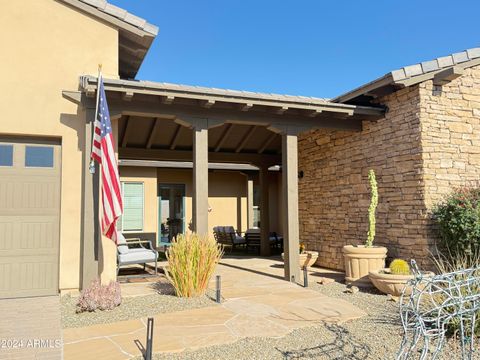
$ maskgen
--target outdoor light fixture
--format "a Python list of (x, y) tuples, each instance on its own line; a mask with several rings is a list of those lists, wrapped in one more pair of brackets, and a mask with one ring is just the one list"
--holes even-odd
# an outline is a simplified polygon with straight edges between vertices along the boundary
[(218, 275), (216, 277), (216, 301), (217, 303), (221, 303), (221, 277), (222, 276)]

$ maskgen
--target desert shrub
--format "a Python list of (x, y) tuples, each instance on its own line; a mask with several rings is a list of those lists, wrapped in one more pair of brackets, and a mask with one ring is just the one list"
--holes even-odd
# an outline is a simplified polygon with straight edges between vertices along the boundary
[(438, 226), (439, 238), (440, 238), (439, 249), (441, 255), (447, 258), (448, 262), (457, 262), (456, 258), (460, 258), (462, 262), (466, 262), (467, 267), (478, 265), (475, 258), (475, 254), (478, 254), (480, 247), (480, 188), (477, 187), (473, 188), (464, 188), (455, 190), (452, 194), (434, 208), (433, 213), (434, 220)]
[[(449, 273), (470, 268), (475, 268), (479, 269), (474, 272), (474, 276), (480, 276), (480, 249), (477, 247), (473, 247), (472, 253), (460, 253), (462, 252), (451, 253), (447, 248), (442, 252), (438, 252), (432, 258), (438, 274), (442, 274)], [(447, 335), (454, 336), (459, 333), (460, 327), (460, 320), (454, 318), (447, 326)], [(464, 296), (470, 296), (473, 294), (480, 292), (480, 284), (474, 283), (467, 292), (467, 288), (463, 287), (458, 291)], [(476, 312), (476, 321), (474, 325), (474, 332), (475, 336), (480, 337), (480, 310)], [(464, 325), (467, 336), (471, 336), (471, 323), (467, 320)], [(446, 299), (444, 294), (437, 294), (437, 303), (443, 303)], [(466, 309), (471, 308), (472, 303), (466, 303)], [(462, 280), (461, 275), (458, 280)]]
[(176, 291), (177, 296), (184, 297), (193, 297), (205, 294), (210, 280), (215, 270), (217, 264), (223, 255), (223, 250), (222, 246), (212, 239), (207, 236), (201, 236), (194, 233), (189, 235), (178, 235), (168, 250), (167, 254), (168, 266), (165, 272), (167, 277), (174, 287)]
[(79, 298), (77, 302), (76, 311), (77, 313), (86, 312), (86, 311), (90, 312), (98, 310), (111, 310), (121, 304), (121, 294), (120, 283), (112, 281), (107, 285), (102, 285), (99, 279), (92, 281), (91, 285), (85, 289), (81, 291)]
[(391, 274), (398, 275), (410, 275), (410, 273), (411, 273), (409, 264), (404, 260), (400, 259), (394, 259), (391, 263), (389, 267)]

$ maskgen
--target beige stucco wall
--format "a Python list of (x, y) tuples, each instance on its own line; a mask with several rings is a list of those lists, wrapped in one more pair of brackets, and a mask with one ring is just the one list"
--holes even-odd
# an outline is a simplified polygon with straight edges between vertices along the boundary
[(144, 215), (143, 232), (153, 232), (157, 233), (158, 221), (157, 191), (157, 169), (149, 167), (120, 167), (120, 180), (123, 182), (142, 182), (144, 185)]
[(118, 35), (116, 30), (53, 0), (3, 1), (0, 16), (0, 42), (2, 46), (0, 61), (4, 70), (2, 75), (3, 89), (0, 95), (2, 111), (2, 120), (0, 124), (0, 134), (43, 136), (62, 138), (62, 169), (60, 247), (60, 289), (75, 289), (79, 288), (82, 160), (82, 150), (84, 138), (84, 113), (78, 110), (77, 106), (62, 97), (62, 90), (78, 90), (78, 79), (81, 74), (96, 74), (98, 64), (102, 62), (105, 75), (111, 77), (118, 76)]
[[(209, 234), (213, 237), (213, 227), (219, 225), (229, 225), (233, 226), (237, 229), (243, 231), (247, 230), (247, 182), (246, 177), (239, 172), (210, 171), (208, 180), (209, 182), (209, 206), (212, 208), (208, 215)], [(191, 230), (192, 216), (192, 170), (188, 169), (158, 169), (157, 177), (158, 183), (169, 184), (185, 184), (186, 197), (185, 200), (185, 211), (186, 231)]]

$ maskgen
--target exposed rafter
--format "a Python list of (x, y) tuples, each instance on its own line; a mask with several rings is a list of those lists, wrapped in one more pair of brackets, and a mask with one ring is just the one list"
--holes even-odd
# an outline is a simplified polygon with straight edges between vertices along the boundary
[(201, 101), (202, 108), (203, 107), (208, 109), (209, 108), (210, 108), (215, 105), (215, 100), (204, 100), (206, 101)]
[(122, 94), (122, 99), (125, 101), (131, 101), (134, 95), (135, 94), (131, 91), (127, 91)]
[(129, 129), (131, 126), (130, 116), (127, 116), (125, 121), (126, 123), (125, 128), (121, 142), (121, 146), (124, 147), (126, 147), (128, 140)]
[(154, 118), (154, 122), (150, 132), (149, 137), (147, 141), (146, 148), (149, 149), (150, 149), (153, 144), (154, 139), (158, 129), (160, 122), (158, 118)]
[(246, 144), (252, 136), (254, 133), (257, 127), (254, 125), (253, 124), (245, 135), (240, 143), (236, 149), (235, 152), (238, 153), (244, 148)]
[(175, 149), (181, 132), (183, 127), (182, 125), (178, 124), (174, 134), (172, 138), (169, 146), (170, 150), (174, 150)]
[(161, 102), (168, 105), (173, 103), (175, 99), (175, 97), (170, 95), (166, 96), (161, 98)]
[(253, 103), (248, 103), (240, 105), (241, 112), (242, 111), (246, 111), (244, 112), (251, 110), (253, 107), (254, 106)]
[(308, 117), (314, 118), (315, 117), (321, 114), (322, 112), (322, 110), (313, 110), (308, 113)]
[(270, 136), (269, 136), (265, 142), (258, 151), (258, 154), (262, 154), (266, 149), (273, 141), (277, 136), (277, 134), (272, 132)]
[(215, 147), (214, 151), (218, 153), (231, 132), (234, 126), (234, 124), (227, 124), (225, 128), (225, 129), (221, 135), (219, 140)]
[(274, 112), (278, 115), (283, 115), (289, 108), (287, 106), (283, 106), (279, 108)]

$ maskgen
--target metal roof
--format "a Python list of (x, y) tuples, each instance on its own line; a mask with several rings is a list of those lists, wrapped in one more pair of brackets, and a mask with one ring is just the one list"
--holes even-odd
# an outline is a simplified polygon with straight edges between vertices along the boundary
[(116, 6), (111, 4), (104, 0), (77, 0), (94, 7), (100, 11), (121, 20), (126, 23), (145, 31), (155, 36), (157, 35), (159, 30), (157, 26), (149, 23), (144, 19), (130, 13), (122, 8)]
[[(205, 87), (170, 83), (138, 80), (104, 79), (104, 83), (112, 85), (123, 86), (127, 88), (161, 90), (174, 92), (218, 96), (224, 97), (226, 100), (230, 98), (232, 99), (237, 98), (257, 100), (267, 100), (281, 102), (291, 102), (315, 105), (315, 104), (324, 105), (330, 103), (328, 99), (323, 98), (275, 94), (271, 93), (266, 93), (226, 89)], [(82, 76), (80, 79), (81, 86), (85, 89), (91, 84), (96, 84), (96, 77), (92, 76)]]
[(345, 93), (331, 100), (340, 103), (353, 103), (367, 105), (372, 98), (376, 95), (381, 96), (395, 91), (401, 88), (409, 86), (434, 78), (434, 76), (448, 69), (463, 69), (480, 64), (480, 47), (476, 47), (431, 60), (418, 63), (400, 68), (387, 73), (383, 76)]

